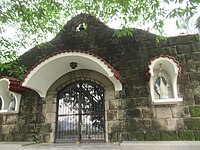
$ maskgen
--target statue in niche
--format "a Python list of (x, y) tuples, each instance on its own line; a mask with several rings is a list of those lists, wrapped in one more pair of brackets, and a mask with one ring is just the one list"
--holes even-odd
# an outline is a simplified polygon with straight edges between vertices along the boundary
[(2, 110), (2, 100), (0, 96), (0, 110)]
[(159, 96), (160, 99), (164, 99), (169, 98), (169, 85), (166, 78), (163, 76), (162, 75), (162, 70), (161, 65), (163, 64), (160, 64), (160, 66), (158, 76), (155, 83), (155, 88), (156, 92)]
[(11, 92), (9, 99), (10, 102), (8, 106), (8, 110), (15, 110), (15, 97)]

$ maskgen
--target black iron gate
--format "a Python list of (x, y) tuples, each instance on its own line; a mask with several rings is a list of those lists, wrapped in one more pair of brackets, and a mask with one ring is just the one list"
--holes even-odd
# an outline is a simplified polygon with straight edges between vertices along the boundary
[(96, 83), (89, 81), (79, 81), (73, 83), (66, 86), (58, 92), (58, 107), (56, 137), (56, 142), (73, 142), (77, 141), (82, 142), (89, 141), (87, 142), (105, 141), (105, 132), (104, 99), (104, 88)]

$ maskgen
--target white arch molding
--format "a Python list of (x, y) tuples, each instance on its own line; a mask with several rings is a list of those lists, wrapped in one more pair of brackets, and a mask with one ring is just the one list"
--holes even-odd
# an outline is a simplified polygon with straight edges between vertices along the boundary
[[(93, 70), (98, 72), (102, 74), (108, 78), (113, 84), (116, 92), (122, 90), (123, 82), (122, 78), (121, 77), (117, 71), (108, 63), (100, 57), (95, 54), (90, 53), (85, 51), (75, 50), (64, 50), (46, 57), (44, 60), (37, 64), (26, 74), (26, 76), (22, 82), (22, 86), (29, 88), (36, 91), (41, 97), (46, 97), (46, 95), (47, 91), (52, 84), (59, 78), (65, 74), (75, 70), (84, 69)], [(74, 69), (71, 68), (70, 65), (71, 62), (76, 62), (78, 66)]]

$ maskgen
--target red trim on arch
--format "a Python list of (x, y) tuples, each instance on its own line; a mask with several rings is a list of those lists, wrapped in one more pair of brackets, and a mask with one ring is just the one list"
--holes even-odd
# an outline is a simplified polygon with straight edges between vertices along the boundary
[(81, 53), (90, 55), (94, 57), (95, 57), (101, 61), (106, 65), (107, 65), (107, 67), (111, 69), (111, 72), (113, 72), (116, 79), (120, 81), (122, 85), (123, 83), (124, 85), (124, 82), (120, 74), (107, 62), (102, 58), (96, 54), (88, 52), (89, 51), (77, 50), (62, 50), (51, 54), (47, 56), (43, 59), (37, 63), (33, 66), (31, 68), (26, 74), (21, 83), (22, 84), (25, 80), (27, 77), (31, 72), (35, 68), (40, 64), (46, 60), (50, 58), (59, 54), (66, 53)]
[(167, 55), (161, 55), (159, 56), (158, 56), (150, 60), (149, 64), (148, 62), (148, 67), (146, 75), (148, 77), (150, 77), (150, 71), (149, 73), (150, 69), (150, 66), (154, 60), (162, 57), (163, 58), (167, 58), (171, 59), (176, 63), (178, 68), (179, 68), (178, 72), (178, 76), (180, 76), (182, 72), (182, 68), (179, 63), (174, 57)]
[(4, 78), (8, 79), (10, 83), (9, 87), (9, 91), (16, 92), (17, 93), (21, 93), (25, 92), (26, 89), (27, 91), (27, 88), (26, 88), (22, 86), (21, 87), (21, 82), (18, 80), (17, 79), (5, 76), (2, 76), (1, 79)]

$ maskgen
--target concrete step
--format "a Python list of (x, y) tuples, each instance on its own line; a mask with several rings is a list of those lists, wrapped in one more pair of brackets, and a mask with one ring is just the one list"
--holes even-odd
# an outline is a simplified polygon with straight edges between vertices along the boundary
[(143, 141), (145, 142), (139, 141), (141, 142), (135, 141), (129, 141), (121, 143), (121, 150), (200, 150), (200, 141)]
[(96, 143), (83, 143), (79, 144), (71, 143), (52, 143), (54, 144), (46, 143), (39, 144), (27, 143), (0, 143), (0, 150), (8, 150), (12, 149), (19, 150), (64, 150), (62, 149), (71, 150), (120, 150), (120, 144), (116, 143), (117, 144)]
[(128, 141), (120, 144), (118, 143), (113, 143), (109, 144), (103, 143), (83, 143), (79, 144), (71, 143), (43, 143), (39, 144), (14, 142), (0, 142), (0, 150), (49, 150), (200, 150), (200, 141), (143, 141), (145, 142), (139, 141)]

